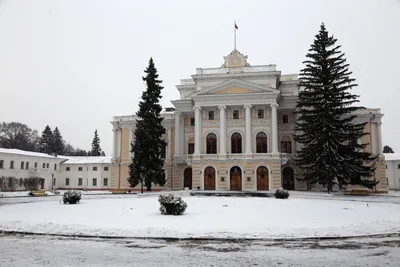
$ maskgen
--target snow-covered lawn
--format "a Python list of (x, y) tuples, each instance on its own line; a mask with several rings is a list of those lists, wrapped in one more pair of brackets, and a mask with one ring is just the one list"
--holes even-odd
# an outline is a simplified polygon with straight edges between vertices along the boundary
[(284, 200), (269, 198), (202, 197), (184, 196), (183, 198), (188, 204), (188, 208), (184, 216), (165, 216), (158, 213), (159, 205), (156, 194), (143, 197), (136, 197), (121, 199), (83, 199), (79, 205), (62, 205), (58, 200), (23, 204), (0, 206), (0, 230), (28, 231), (32, 232), (72, 234), (151, 237), (205, 237), (250, 238), (347, 236), (400, 232), (400, 205), (388, 203), (369, 203), (353, 201), (344, 201), (313, 199), (291, 198)]
[[(9, 197), (24, 197), (29, 196), (29, 192), (31, 191), (17, 191), (15, 192), (0, 192), (0, 197), (6, 198)], [(78, 190), (76, 191), (80, 191), (82, 195), (104, 195), (113, 194), (108, 190), (94, 190), (88, 191)], [(45, 191), (48, 196), (57, 195), (49, 191), (45, 190), (47, 191)], [(60, 193), (58, 194), (61, 195), (68, 190), (56, 190)]]

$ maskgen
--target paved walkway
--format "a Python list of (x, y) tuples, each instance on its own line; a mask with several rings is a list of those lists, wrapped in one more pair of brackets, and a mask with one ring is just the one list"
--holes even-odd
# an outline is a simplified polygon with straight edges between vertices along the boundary
[(376, 267), (380, 266), (397, 267), (400, 260), (400, 239), (396, 238), (348, 240), (343, 241), (295, 242), (217, 242), (184, 241), (178, 242), (135, 240), (112, 240), (57, 238), (32, 236), (0, 236), (0, 266), (4, 267), (75, 266), (145, 266), (149, 267), (156, 266), (244, 266), (295, 266), (314, 267), (363, 266)]

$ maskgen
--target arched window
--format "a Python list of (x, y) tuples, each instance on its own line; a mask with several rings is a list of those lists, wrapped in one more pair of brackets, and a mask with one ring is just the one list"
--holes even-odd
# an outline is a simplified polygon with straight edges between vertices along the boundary
[(268, 153), (267, 150), (267, 137), (266, 133), (262, 132), (259, 132), (256, 136), (256, 153)]
[(206, 153), (209, 154), (216, 154), (217, 152), (217, 138), (215, 134), (213, 133), (211, 133), (207, 135), (207, 146)]
[(240, 133), (235, 132), (231, 137), (231, 153), (242, 153), (242, 137)]
[(292, 153), (292, 145), (291, 138), (287, 136), (283, 136), (285, 137), (282, 137), (281, 142), (281, 152), (284, 153)]

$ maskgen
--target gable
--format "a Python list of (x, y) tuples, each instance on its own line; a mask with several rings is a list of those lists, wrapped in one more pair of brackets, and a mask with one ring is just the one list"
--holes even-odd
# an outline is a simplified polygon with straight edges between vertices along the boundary
[(255, 91), (250, 89), (236, 86), (233, 87), (225, 88), (214, 92), (214, 94), (241, 94), (255, 92)]
[(230, 79), (232, 80), (227, 80), (218, 84), (211, 86), (195, 92), (191, 94), (191, 97), (199, 96), (204, 95), (210, 95), (233, 94), (238, 94), (261, 93), (268, 93), (279, 94), (279, 90), (263, 85), (237, 79)]

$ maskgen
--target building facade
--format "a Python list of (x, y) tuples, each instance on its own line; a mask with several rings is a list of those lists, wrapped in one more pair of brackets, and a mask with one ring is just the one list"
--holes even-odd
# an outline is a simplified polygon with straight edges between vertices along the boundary
[(43, 153), (32, 152), (15, 149), (10, 149), (0, 148), (0, 176), (9, 176), (14, 177), (20, 180), (17, 190), (24, 190), (23, 181), (24, 179), (32, 177), (38, 177), (42, 178), (42, 182), (39, 188), (48, 190), (53, 189), (52, 179), (57, 179), (60, 174), (60, 164), (66, 159), (59, 158)]
[(61, 189), (94, 190), (109, 190), (109, 184), (111, 168), (111, 157), (107, 156), (92, 157), (92, 156), (87, 157), (83, 156), (78, 156), (76, 157), (65, 157), (66, 160), (61, 164), (59, 178), (54, 181), (56, 189)]
[[(172, 101), (174, 108), (167, 108), (163, 114), (165, 133), (163, 137), (167, 143), (164, 166), (167, 178), (166, 188), (176, 190), (186, 188), (197, 190), (225, 190), (242, 191), (273, 190), (282, 187), (291, 190), (306, 190), (306, 185), (295, 180), (298, 170), (291, 157), (300, 147), (292, 138), (296, 118), (294, 111), (298, 96), (298, 82), (297, 75), (284, 75), (273, 65), (252, 66), (246, 61), (248, 57), (235, 50), (224, 58), (224, 65), (216, 68), (200, 68), (188, 79), (182, 79), (180, 84), (176, 86), (180, 93), (180, 99)], [(134, 140), (134, 132), (136, 121), (136, 115), (130, 116), (118, 116), (113, 118), (113, 151), (111, 181), (111, 188), (128, 188), (128, 167), (131, 160), (130, 145)], [(375, 178), (379, 183), (376, 191), (387, 192), (387, 187), (381, 140), (381, 114), (379, 109), (367, 109), (358, 113), (357, 120), (368, 122), (365, 131), (369, 133), (362, 141), (370, 144), (366, 149), (377, 156)]]
[(400, 154), (398, 153), (386, 153), (388, 154), (384, 154), (385, 158), (386, 172), (387, 176), (388, 186), (390, 190), (400, 190)]

